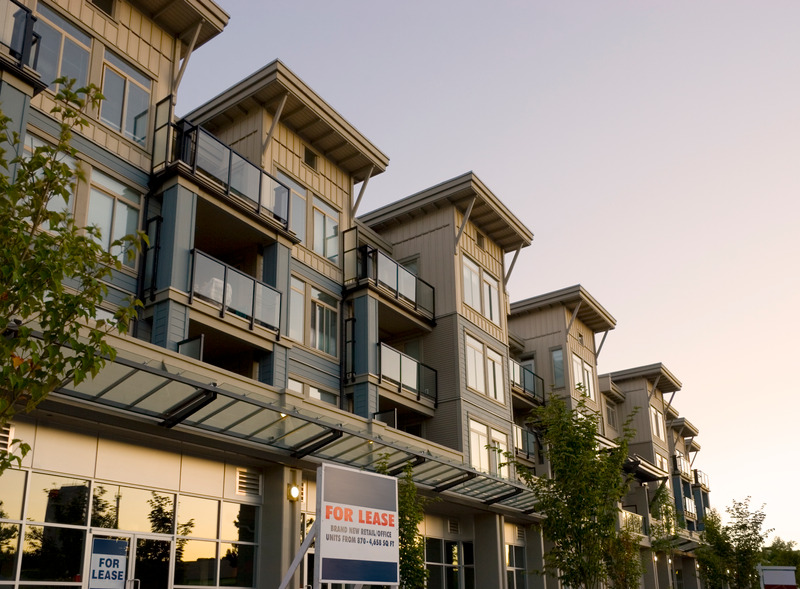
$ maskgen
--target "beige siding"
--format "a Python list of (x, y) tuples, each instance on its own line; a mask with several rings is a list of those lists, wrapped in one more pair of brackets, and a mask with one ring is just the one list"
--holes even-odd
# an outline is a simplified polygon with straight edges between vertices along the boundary
[[(509, 317), (509, 330), (524, 340), (526, 353), (534, 352), (535, 370), (537, 375), (543, 378), (546, 394), (550, 394), (554, 378), (550, 356), (550, 350), (555, 347), (564, 347), (565, 335), (568, 318), (565, 317), (564, 308), (560, 305), (554, 308), (544, 309), (538, 312)], [(564, 349), (566, 372), (568, 368), (568, 350)]]
[[(153, 80), (151, 91), (151, 106), (171, 92), (173, 64), (172, 57), (174, 41), (171, 37), (130, 4), (122, 2), (116, 3), (116, 20), (111, 20), (93, 7), (91, 3), (80, 0), (50, 0), (50, 4), (57, 6), (62, 16), (76, 24), (95, 38), (92, 49), (89, 81), (102, 88), (102, 61), (105, 48), (121, 56)], [(151, 133), (145, 143), (147, 150), (127, 139), (120, 133), (102, 124), (96, 114), (83, 132), (89, 139), (112, 152), (141, 169), (149, 170), (151, 164), (149, 153)], [(47, 91), (41, 93), (32, 100), (32, 105), (48, 114), (54, 106), (53, 95)], [(153, 110), (151, 109), (150, 124), (152, 129)]]

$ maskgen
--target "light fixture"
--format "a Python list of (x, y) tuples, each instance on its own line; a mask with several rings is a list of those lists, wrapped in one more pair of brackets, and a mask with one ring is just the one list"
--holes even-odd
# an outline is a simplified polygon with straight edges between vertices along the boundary
[(291, 483), (287, 485), (287, 499), (291, 502), (295, 502), (299, 499), (301, 494), (301, 490), (299, 486), (295, 484)]
[(288, 415), (284, 413), (281, 413), (279, 414), (281, 419), (285, 418)]
[(668, 564), (672, 564), (672, 562), (671, 558), (668, 558)]
[(656, 563), (658, 560), (658, 556), (656, 555), (654, 555), (653, 558)]

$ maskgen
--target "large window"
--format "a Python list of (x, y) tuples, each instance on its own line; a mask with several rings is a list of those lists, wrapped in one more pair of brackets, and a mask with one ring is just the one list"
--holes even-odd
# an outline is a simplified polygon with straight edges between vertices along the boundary
[(576, 390), (580, 390), (582, 394), (595, 401), (594, 381), (593, 376), (593, 368), (581, 358), (575, 354), (572, 355), (573, 371), (573, 377)]
[(426, 585), (427, 589), (475, 589), (474, 556), (473, 542), (462, 542), (432, 538), (425, 538), (425, 556), (426, 566), (430, 575)]
[[(70, 191), (67, 202), (60, 196), (55, 196), (48, 201), (47, 208), (49, 211), (72, 213), (74, 202), (74, 184), (70, 187)], [(36, 149), (44, 147), (48, 144), (29, 133), (26, 135), (23, 149), (25, 158), (32, 157)], [(58, 158), (60, 162), (65, 163), (74, 173), (77, 167), (76, 160), (70, 156), (62, 153)], [(44, 172), (40, 170), (36, 173), (43, 174)]]
[(607, 423), (610, 427), (614, 429), (618, 429), (618, 410), (616, 405), (612, 402), (607, 400), (606, 403), (606, 417)]
[(551, 362), (553, 374), (553, 388), (563, 388), (565, 384), (564, 375), (564, 365), (563, 352), (562, 348), (556, 348), (551, 350)]
[(468, 258), (463, 257), (463, 295), (464, 303), (482, 314), (495, 324), (500, 325), (500, 310), (499, 281), (483, 270), (474, 262)]
[(75, 89), (82, 87), (87, 84), (91, 43), (91, 37), (70, 23), (39, 1), (37, 9), (39, 19), (35, 22), (35, 32), (41, 36), (37, 69), (41, 76), (42, 81), (48, 84), (54, 92), (57, 88), (53, 81), (60, 77), (75, 80)]
[(313, 221), (314, 225), (314, 239), (313, 248), (314, 252), (326, 258), (335, 264), (338, 264), (339, 258), (339, 213), (332, 207), (325, 203), (319, 198), (315, 196), (314, 201)]
[(505, 545), (506, 553), (507, 589), (525, 589), (526, 585), (525, 581), (527, 572), (525, 560), (525, 550), (524, 546), (512, 545)]
[(131, 268), (135, 267), (135, 251), (124, 251), (118, 246), (110, 245), (115, 241), (126, 235), (135, 233), (139, 226), (139, 209), (141, 197), (138, 193), (109, 176), (97, 170), (93, 170), (91, 176), (91, 187), (87, 225), (93, 225), (99, 228), (101, 233), (100, 242), (104, 248), (120, 258), (124, 265)]
[(291, 277), (291, 287), (289, 301), (289, 322), (288, 335), (290, 338), (300, 342), (304, 342), (305, 324), (305, 297), (306, 287), (305, 283), (294, 277)]
[(143, 146), (147, 137), (148, 118), (150, 103), (151, 80), (137, 71), (131, 66), (112, 53), (106, 51), (103, 73), (103, 84), (102, 91), (105, 98), (101, 106), (101, 121)]
[(508, 478), (508, 467), (505, 455), (508, 450), (508, 436), (504, 433), (474, 420), (470, 420), (470, 465), (477, 470), (497, 475), (504, 478)]
[(651, 421), (653, 432), (657, 438), (663, 441), (666, 441), (666, 435), (664, 425), (664, 421), (663, 414), (657, 409), (651, 405), (650, 407)]
[(505, 384), (503, 372), (503, 356), (486, 346), (480, 341), (465, 333), (465, 353), (467, 381), (468, 387), (501, 403), (505, 403)]
[[(321, 290), (305, 283), (298, 278), (292, 277), (289, 304), (289, 337), (333, 356), (337, 355), (338, 335), (338, 302), (336, 298)], [(310, 295), (310, 319), (306, 331), (306, 295)]]

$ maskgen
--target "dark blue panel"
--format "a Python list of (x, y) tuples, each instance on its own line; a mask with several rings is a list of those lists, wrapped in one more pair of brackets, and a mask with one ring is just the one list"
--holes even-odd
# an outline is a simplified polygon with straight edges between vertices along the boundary
[(398, 565), (394, 562), (386, 562), (364, 561), (344, 559), (322, 558), (321, 570), (323, 579), (339, 580), (349, 582), (374, 583), (398, 583)]

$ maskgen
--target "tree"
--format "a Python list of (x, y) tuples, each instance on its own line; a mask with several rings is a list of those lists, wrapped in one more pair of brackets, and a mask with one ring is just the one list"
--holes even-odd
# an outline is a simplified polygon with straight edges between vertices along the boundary
[(795, 548), (797, 542), (793, 541), (786, 541), (777, 536), (770, 545), (764, 549), (763, 555), (762, 564), (773, 566), (792, 566), (796, 567), (795, 573), (796, 581), (800, 585), (800, 550)]
[(678, 515), (675, 505), (673, 496), (670, 494), (668, 485), (664, 482), (658, 487), (650, 504), (650, 511), (654, 519), (650, 526), (651, 553), (656, 554), (661, 553), (665, 555), (670, 576), (673, 580), (674, 572), (670, 563), (675, 562), (676, 554), (680, 539), (677, 533), (678, 528), (685, 528), (683, 517)]
[[(569, 410), (563, 400), (553, 397), (546, 406), (535, 409), (532, 416), (533, 425), (540, 431), (545, 452), (551, 467), (552, 478), (537, 477), (517, 462), (517, 471), (538, 497), (537, 511), (544, 515), (542, 526), (543, 534), (554, 543), (545, 557), (547, 568), (553, 571), (566, 586), (591, 589), (609, 580), (609, 551), (623, 548), (618, 542), (619, 503), (628, 490), (629, 480), (622, 474), (632, 433), (626, 423), (625, 433), (612, 448), (600, 450), (597, 439), (599, 415), (580, 402), (575, 410)], [(616, 570), (615, 575), (622, 579), (623, 574)]]
[(613, 589), (639, 589), (641, 578), (644, 573), (644, 568), (641, 556), (639, 534), (631, 529), (623, 527), (617, 534), (609, 539), (606, 549), (606, 563), (608, 578)]
[(750, 511), (750, 496), (742, 501), (735, 501), (726, 511), (730, 517), (730, 523), (723, 526), (719, 514), (712, 510), (704, 520), (704, 538), (705, 544), (697, 549), (696, 554), (701, 576), (708, 586), (713, 589), (727, 585), (741, 589), (757, 589), (760, 585), (757, 566), (760, 562), (764, 543), (771, 530), (762, 530), (765, 514), (763, 508)]
[[(7, 159), (3, 145), (10, 145), (20, 153), (20, 138), (16, 133), (8, 134), (9, 118), (0, 114), (0, 168), (0, 209), (0, 321), (0, 427), (6, 426), (18, 412), (30, 412), (63, 382), (79, 382), (98, 373), (106, 360), (116, 355), (104, 338), (109, 331), (125, 332), (140, 303), (133, 299), (119, 309), (110, 320), (95, 320), (99, 306), (107, 293), (106, 281), (122, 265), (121, 256), (130, 254), (140, 241), (137, 237), (127, 236), (113, 242), (108, 250), (101, 244), (99, 228), (78, 227), (66, 207), (77, 181), (83, 177), (81, 169), (71, 166), (77, 152), (70, 144), (72, 133), (88, 125), (85, 112), (99, 109), (102, 93), (93, 85), (73, 91), (70, 81), (59, 79), (60, 90), (52, 114), (60, 120), (60, 131), (56, 144), (38, 146), (30, 153)], [(30, 447), (18, 442), (15, 453), (0, 450), (0, 474), (13, 463), (18, 463)]]

